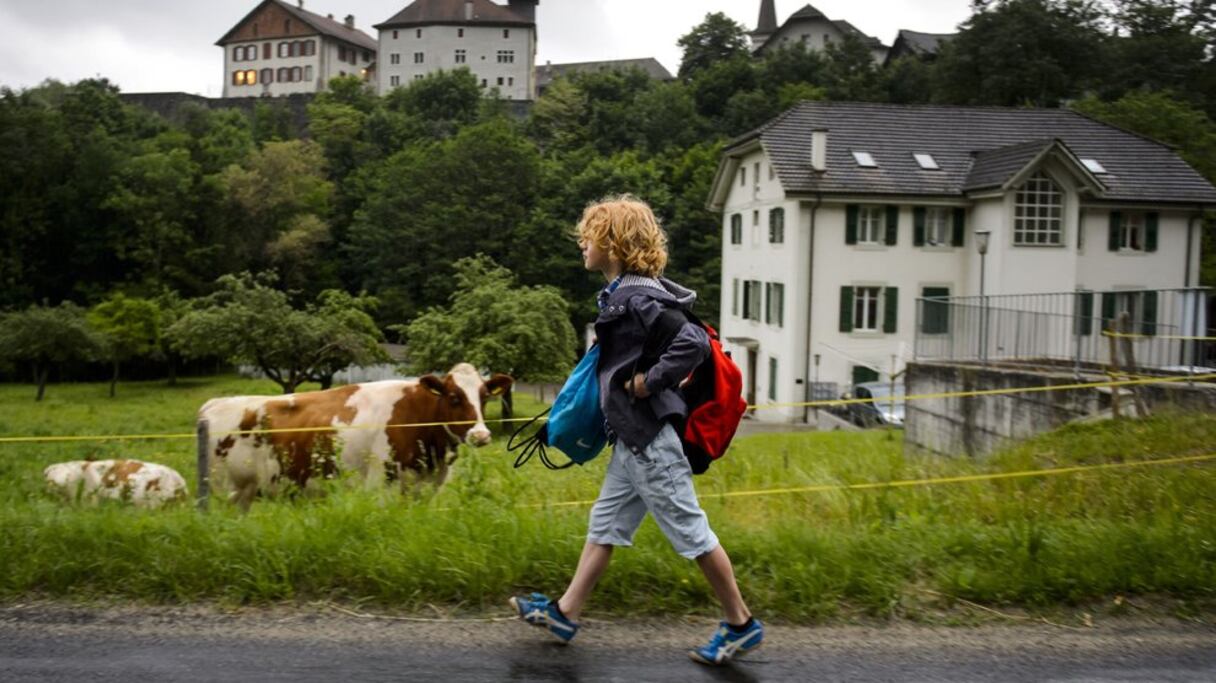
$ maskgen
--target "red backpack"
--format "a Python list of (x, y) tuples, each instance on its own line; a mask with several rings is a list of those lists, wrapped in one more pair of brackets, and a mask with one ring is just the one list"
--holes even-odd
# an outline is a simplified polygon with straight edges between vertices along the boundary
[(676, 309), (666, 309), (656, 322), (648, 337), (642, 358), (656, 360), (685, 322), (690, 321), (705, 329), (710, 338), (710, 352), (681, 384), (679, 389), (690, 411), (681, 426), (677, 425), (684, 452), (695, 475), (706, 471), (712, 461), (721, 458), (726, 452), (737, 430), (740, 421), (747, 408), (747, 403), (742, 397), (742, 373), (729, 354), (723, 350), (716, 330), (688, 311)]

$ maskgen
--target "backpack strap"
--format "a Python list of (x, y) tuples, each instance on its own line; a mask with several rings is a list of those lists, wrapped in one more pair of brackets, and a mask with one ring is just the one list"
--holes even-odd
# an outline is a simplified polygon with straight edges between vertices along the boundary
[(519, 427), (511, 436), (508, 441), (508, 452), (520, 451), (514, 463), (514, 468), (521, 468), (533, 455), (538, 454), (543, 465), (550, 470), (558, 470), (568, 468), (576, 463), (572, 460), (562, 465), (556, 465), (547, 454), (547, 425), (542, 425), (536, 432), (526, 437), (521, 437), (522, 433), (540, 419), (549, 413), (551, 409), (547, 409)]

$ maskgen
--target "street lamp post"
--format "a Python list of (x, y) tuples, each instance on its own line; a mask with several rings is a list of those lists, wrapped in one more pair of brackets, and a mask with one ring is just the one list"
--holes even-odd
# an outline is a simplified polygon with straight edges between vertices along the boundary
[(986, 257), (988, 250), (991, 231), (984, 229), (977, 229), (975, 233), (977, 249), (980, 256), (981, 263), (979, 283), (980, 287), (981, 309), (981, 327), (979, 337), (979, 352), (980, 358), (984, 365), (987, 366), (988, 303), (986, 297), (986, 279), (985, 275)]

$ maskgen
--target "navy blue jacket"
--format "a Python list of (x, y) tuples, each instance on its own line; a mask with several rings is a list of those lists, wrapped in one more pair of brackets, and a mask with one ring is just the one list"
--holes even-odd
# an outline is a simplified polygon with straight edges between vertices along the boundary
[[(658, 279), (626, 274), (595, 321), (596, 336), (601, 347), (598, 372), (602, 408), (607, 422), (618, 439), (635, 452), (642, 450), (655, 438), (665, 422), (682, 420), (687, 414), (687, 407), (677, 386), (706, 356), (710, 350), (708, 334), (700, 325), (688, 322), (681, 327), (653, 364), (642, 363), (642, 352), (651, 328), (665, 309), (677, 307), (691, 309), (696, 293), (664, 278)], [(645, 373), (645, 385), (651, 396), (636, 400), (624, 387), (635, 371)]]

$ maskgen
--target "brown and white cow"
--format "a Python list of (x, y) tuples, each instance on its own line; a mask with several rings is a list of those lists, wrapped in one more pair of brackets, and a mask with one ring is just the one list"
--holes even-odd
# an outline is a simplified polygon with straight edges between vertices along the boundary
[(185, 500), (188, 495), (186, 481), (176, 470), (164, 465), (133, 460), (74, 461), (54, 464), (44, 469), (44, 475), (48, 488), (70, 500), (95, 501), (99, 499), (123, 500), (139, 507), (156, 508), (168, 502)]
[[(278, 396), (242, 396), (211, 399), (199, 410), (198, 419), (208, 421), (210, 478), (218, 491), (226, 491), (246, 511), (258, 491), (273, 495), (290, 483), (304, 489), (314, 477), (331, 478), (340, 470), (357, 473), (367, 487), (380, 486), (386, 481), (429, 480), (439, 485), (445, 480), (457, 446), (462, 442), (476, 448), (490, 443), (491, 435), (483, 419), (486, 401), (509, 390), (514, 379), (500, 373), (485, 381), (473, 366), (461, 362), (442, 378), (431, 374), (416, 380), (392, 380), (349, 385), (327, 390)], [(251, 431), (307, 429), (311, 431)], [(393, 427), (421, 423), (427, 426)]]

